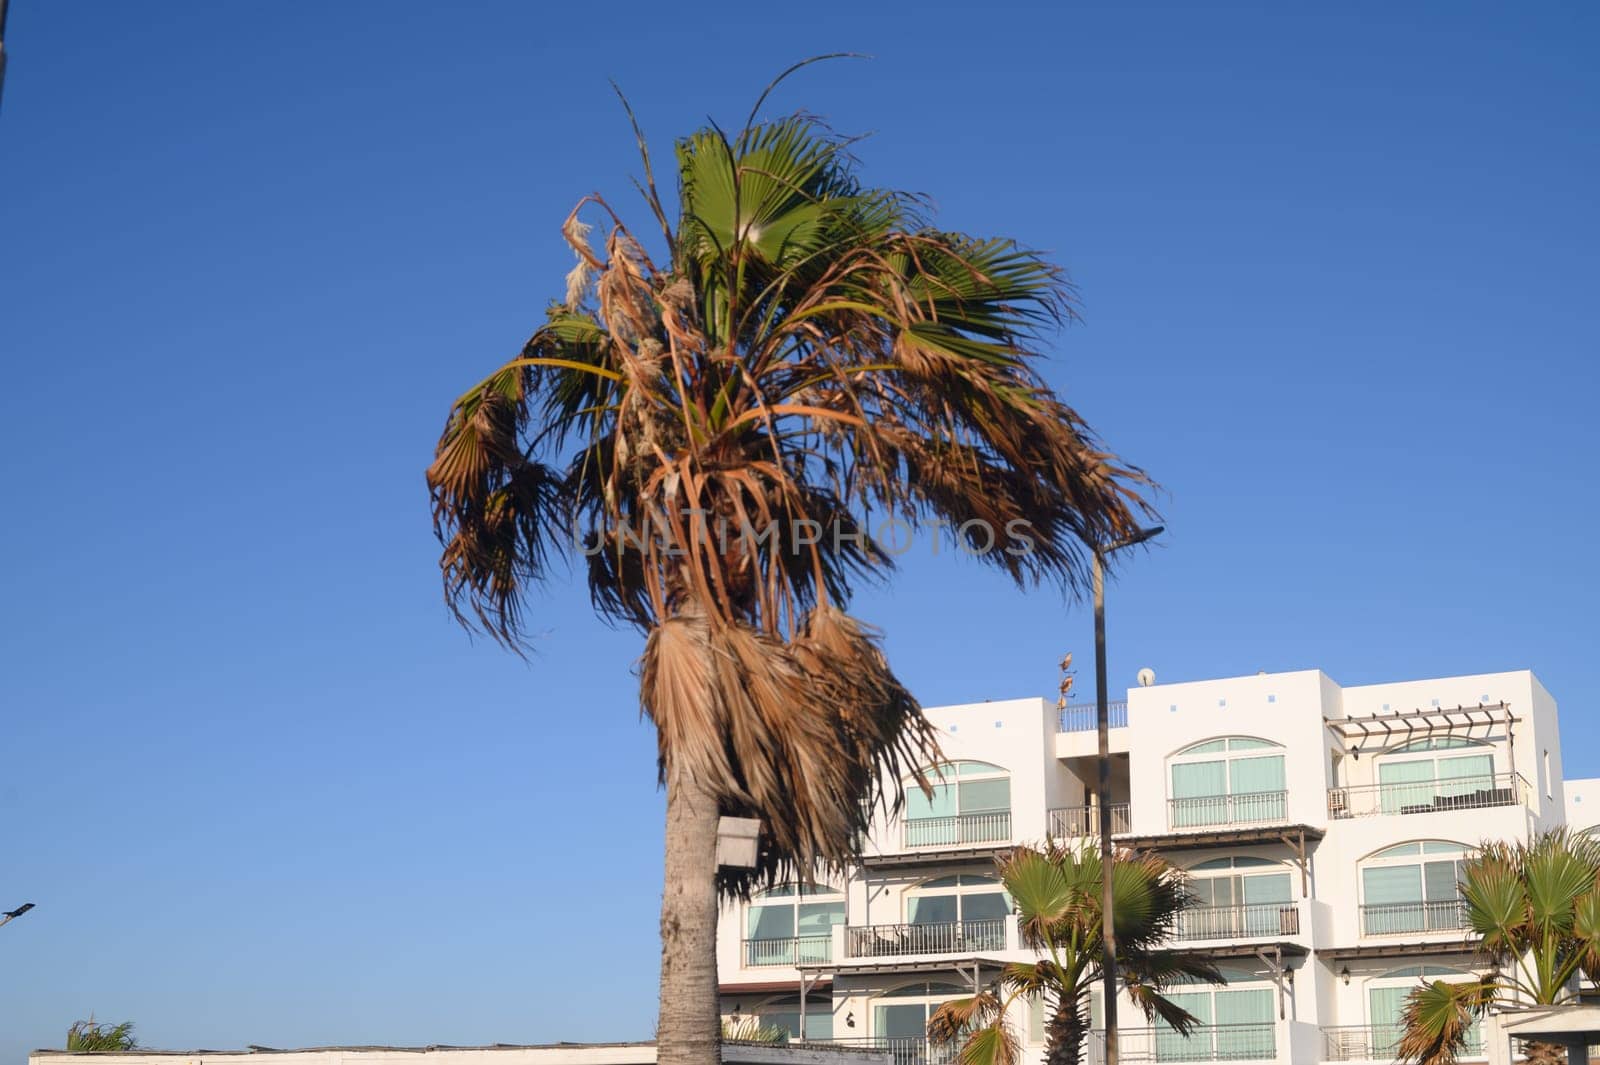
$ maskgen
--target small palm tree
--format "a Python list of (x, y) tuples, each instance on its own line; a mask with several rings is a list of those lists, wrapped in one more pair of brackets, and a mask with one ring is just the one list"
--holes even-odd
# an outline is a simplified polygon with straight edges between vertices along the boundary
[[(1475, 1025), (1493, 1007), (1515, 1005), (1556, 1005), (1577, 1000), (1575, 976), (1600, 977), (1600, 845), (1592, 838), (1558, 829), (1542, 834), (1529, 843), (1486, 842), (1463, 866), (1460, 888), (1470, 930), (1479, 937), (1477, 951), (1489, 970), (1483, 978), (1457, 982), (1436, 981), (1419, 986), (1406, 999), (1397, 1057), (1425, 1065), (1451, 1065), (1466, 1049)], [(1525, 1048), (1530, 1063), (1565, 1063), (1566, 1050), (1554, 1044), (1529, 1043)]]
[(131, 1021), (113, 1025), (97, 1023), (92, 1016), (88, 1019), (75, 1022), (68, 1031), (65, 1049), (69, 1052), (115, 1052), (136, 1049), (137, 1045), (133, 1035), (134, 1026)]
[[(939, 1045), (962, 1040), (961, 1065), (1016, 1065), (1021, 1046), (1006, 1019), (1014, 1003), (1025, 998), (1041, 997), (1047, 1012), (1047, 1065), (1078, 1065), (1089, 1024), (1089, 990), (1103, 977), (1101, 928), (1102, 868), (1098, 844), (1088, 843), (1066, 848), (1050, 841), (1041, 849), (1019, 848), (999, 863), (1000, 877), (1016, 906), (1023, 945), (1046, 955), (1040, 962), (1007, 964), (994, 986), (973, 997), (944, 1003), (929, 1020), (929, 1038)], [(1205, 958), (1162, 949), (1192, 897), (1185, 889), (1181, 875), (1157, 855), (1121, 851), (1114, 855), (1112, 867), (1118, 973), (1129, 995), (1150, 1020), (1159, 1018), (1187, 1036), (1198, 1020), (1162, 994), (1169, 986), (1197, 981), (1222, 983), (1220, 972)]]
[[(917, 528), (951, 528), (968, 552), (1026, 585), (1046, 580), (1076, 591), (1086, 583), (1090, 548), (1134, 533), (1145, 513), (1143, 473), (1118, 461), (1036, 372), (1042, 330), (1071, 316), (1068, 291), (1056, 266), (1012, 242), (936, 229), (916, 196), (862, 184), (848, 143), (805, 114), (756, 123), (765, 93), (739, 133), (706, 127), (676, 144), (677, 204), (660, 197), (642, 135), (643, 195), (659, 234), (637, 236), (599, 195), (583, 198), (561, 229), (578, 262), (524, 349), (454, 401), (427, 473), (447, 600), (459, 619), (516, 648), (525, 642), (524, 601), (558, 555), (582, 559), (595, 608), (643, 634), (640, 704), (655, 728), (667, 809), (658, 1044), (661, 1065), (715, 1063), (719, 1033), (714, 939), (718, 892), (743, 896), (754, 883), (844, 866), (877, 806), (899, 806), (898, 779), (936, 755), (932, 732), (867, 626), (846, 612), (854, 585), (892, 572), (893, 552)], [(760, 819), (758, 869), (717, 871), (718, 816)]]

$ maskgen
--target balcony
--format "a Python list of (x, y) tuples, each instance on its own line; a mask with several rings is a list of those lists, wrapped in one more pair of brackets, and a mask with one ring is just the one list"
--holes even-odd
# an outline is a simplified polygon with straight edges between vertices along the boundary
[[(1264, 1023), (1197, 1026), (1187, 1038), (1170, 1028), (1118, 1028), (1118, 1058), (1121, 1063), (1158, 1063), (1273, 1060), (1276, 1054), (1276, 1024)], [(1097, 1030), (1090, 1033), (1087, 1060), (1093, 1065), (1103, 1065), (1105, 1058), (1104, 1032)]]
[(1221, 939), (1271, 939), (1298, 935), (1300, 931), (1299, 909), (1293, 902), (1188, 908), (1180, 914), (1172, 936), (1175, 942)]
[(1007, 949), (1007, 918), (997, 917), (946, 923), (851, 926), (846, 929), (845, 954), (851, 959), (970, 953), (976, 951), (998, 951)]
[(908, 849), (957, 846), (1011, 841), (1011, 817), (1009, 811), (998, 811), (939, 817), (909, 819), (903, 822), (903, 846)]
[(1207, 827), (1277, 823), (1285, 821), (1287, 810), (1287, 791), (1269, 791), (1265, 792), (1249, 792), (1168, 799), (1169, 827), (1174, 830)]
[[(1058, 732), (1092, 732), (1097, 730), (1097, 704), (1072, 703), (1060, 709), (1058, 713)], [(1126, 727), (1128, 723), (1128, 705), (1125, 700), (1107, 702), (1108, 725), (1112, 728)]]
[[(1049, 834), (1054, 838), (1067, 838), (1099, 835), (1099, 827), (1097, 807), (1085, 805), (1052, 809), (1048, 811)], [(1113, 835), (1129, 833), (1130, 829), (1129, 803), (1110, 803), (1110, 808)]]
[(1436, 901), (1412, 901), (1393, 903), (1363, 905), (1359, 907), (1363, 936), (1379, 936), (1465, 930), (1470, 928), (1466, 901), (1459, 899)]
[(958, 1060), (961, 1046), (959, 1041), (937, 1046), (923, 1037), (867, 1036), (855, 1036), (816, 1041), (814, 1045), (857, 1048), (873, 1051), (885, 1052), (891, 1055), (894, 1065), (952, 1065)]
[(743, 941), (744, 966), (749, 967), (776, 966), (794, 966), (798, 964), (826, 963), (832, 960), (832, 935), (812, 935), (786, 938), (749, 939)]
[(1329, 816), (1334, 820), (1383, 815), (1407, 815), (1519, 805), (1525, 801), (1527, 784), (1520, 774), (1509, 772), (1482, 776), (1411, 782), (1362, 785), (1330, 789), (1328, 793)]
[[(1394, 1061), (1403, 1028), (1397, 1024), (1328, 1026), (1320, 1029), (1323, 1041), (1323, 1062), (1377, 1062), (1386, 1063)], [(1469, 1059), (1484, 1057), (1482, 1032), (1475, 1024), (1468, 1034), (1464, 1056)]]

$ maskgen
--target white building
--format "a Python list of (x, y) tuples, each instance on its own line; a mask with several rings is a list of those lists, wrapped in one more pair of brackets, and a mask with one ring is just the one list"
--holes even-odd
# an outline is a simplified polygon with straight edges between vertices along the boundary
[[(1122, 1061), (1384, 1062), (1391, 1060), (1401, 999), (1421, 976), (1464, 974), (1474, 967), (1456, 888), (1456, 863), (1484, 838), (1520, 840), (1563, 822), (1582, 829), (1600, 823), (1600, 780), (1564, 781), (1556, 702), (1529, 671), (1350, 687), (1310, 671), (1140, 687), (1112, 706), (1113, 822), (1118, 843), (1157, 851), (1187, 871), (1201, 906), (1186, 915), (1177, 945), (1209, 953), (1229, 978), (1225, 987), (1195, 986), (1177, 998), (1207, 1025), (1187, 1039), (1151, 1026), (1128, 1000), (1118, 1004)], [(933, 800), (911, 787), (904, 817), (875, 825), (853, 874), (830, 888), (779, 889), (723, 911), (718, 945), (724, 1016), (760, 1016), (810, 1040), (842, 1041), (890, 1049), (903, 1065), (948, 1053), (925, 1047), (922, 1030), (929, 1010), (988, 981), (1004, 961), (1025, 960), (1008, 900), (994, 878), (993, 858), (1014, 843), (1086, 836), (1096, 825), (1094, 707), (1023, 699), (929, 709), (947, 764)], [(1035, 1061), (1043, 1055), (1042, 1025), (1038, 1010), (1012, 1019)]]

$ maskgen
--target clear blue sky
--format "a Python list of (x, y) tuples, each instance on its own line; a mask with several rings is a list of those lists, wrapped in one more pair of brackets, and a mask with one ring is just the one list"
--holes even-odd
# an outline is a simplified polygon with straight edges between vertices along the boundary
[[(1111, 590), (1113, 682), (1148, 664), (1166, 681), (1318, 666), (1345, 683), (1532, 667), (1561, 701), (1569, 772), (1598, 775), (1594, 438), (1600, 10), (1585, 5), (1008, 6), (742, 5), (108, 2), (13, 0), (0, 137), (0, 327), (9, 379), (0, 395), (5, 621), (0, 689), (0, 904), (32, 899), (39, 909), (0, 932), (0, 1065), (60, 1040), (74, 1018), (132, 1019), (161, 1047), (647, 1038), (653, 1025), (661, 804), (630, 670), (639, 640), (596, 623), (579, 582), (558, 581), (534, 607), (548, 633), (529, 664), (467, 638), (442, 610), (422, 474), (449, 399), (521, 343), (571, 262), (556, 229), (575, 199), (597, 188), (632, 211), (633, 143), (605, 79), (625, 85), (660, 151), (709, 115), (736, 123), (770, 74), (805, 54), (854, 49), (877, 58), (812, 70), (777, 98), (873, 136), (860, 150), (871, 180), (932, 193), (948, 226), (1017, 237), (1054, 251), (1080, 284), (1086, 323), (1061, 335), (1050, 376), (1113, 444), (1164, 482), (1171, 535)], [(1087, 613), (1048, 591), (1020, 594), (972, 563), (916, 556), (895, 586), (857, 599), (925, 703), (1049, 693), (1063, 649), (1091, 657)]]

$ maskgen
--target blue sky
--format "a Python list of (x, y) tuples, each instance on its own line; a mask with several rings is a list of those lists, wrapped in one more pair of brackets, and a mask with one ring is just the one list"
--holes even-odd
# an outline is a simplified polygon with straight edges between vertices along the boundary
[[(630, 669), (640, 641), (593, 620), (580, 582), (559, 580), (532, 607), (546, 633), (526, 664), (462, 633), (442, 610), (422, 473), (449, 399), (520, 344), (571, 263), (557, 227), (577, 197), (598, 189), (632, 212), (633, 143), (605, 79), (626, 87), (659, 151), (709, 116), (736, 123), (770, 75), (805, 54), (854, 49), (877, 58), (812, 69), (776, 98), (874, 136), (859, 149), (869, 180), (931, 193), (946, 225), (1050, 248), (1081, 286), (1085, 322), (1056, 338), (1049, 376), (1117, 449), (1162, 480), (1170, 534), (1111, 589), (1113, 684), (1149, 664), (1164, 681), (1318, 666), (1345, 683), (1532, 667), (1561, 702), (1569, 773), (1599, 774), (1593, 587), (1595, 343), (1598, 10), (1577, 5), (1045, 5), (793, 7), (385, 3), (13, 2), (0, 139), (0, 336), (10, 374), (1, 398), (6, 618), (0, 676), (0, 900), (39, 908), (0, 932), (0, 1065), (60, 1040), (74, 1018), (134, 1019), (145, 1042), (163, 1047), (639, 1038), (653, 1028), (661, 806)], [(895, 585), (861, 593), (856, 612), (884, 628), (893, 662), (926, 703), (1049, 693), (1063, 649), (1091, 657), (1088, 614), (1047, 589), (1019, 593), (970, 561), (912, 555)]]

